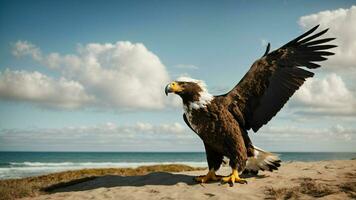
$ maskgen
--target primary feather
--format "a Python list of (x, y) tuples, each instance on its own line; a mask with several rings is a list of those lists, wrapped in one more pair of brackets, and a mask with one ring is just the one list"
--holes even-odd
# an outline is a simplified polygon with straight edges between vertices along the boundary
[(326, 60), (326, 56), (334, 55), (335, 54), (326, 50), (336, 47), (335, 45), (326, 45), (325, 43), (333, 40), (336, 38), (329, 38), (314, 40), (327, 32), (327, 29), (313, 35), (312, 34), (319, 26), (315, 27), (298, 37), (284, 45), (280, 48), (266, 55), (254, 62), (250, 69), (243, 78), (225, 97), (238, 102), (237, 104), (243, 115), (246, 124), (245, 128), (251, 129), (256, 132), (272, 118), (273, 118), (300, 86), (305, 82), (306, 78), (312, 77), (315, 74), (300, 67), (311, 69), (320, 67), (320, 65), (315, 63)]

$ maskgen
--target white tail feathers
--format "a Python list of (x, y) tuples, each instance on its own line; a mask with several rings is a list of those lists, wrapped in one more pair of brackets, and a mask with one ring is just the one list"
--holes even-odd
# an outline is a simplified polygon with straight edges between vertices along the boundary
[(262, 171), (266, 170), (270, 171), (277, 170), (279, 166), (280, 168), (280, 163), (281, 161), (277, 155), (269, 152), (267, 152), (259, 148), (254, 146), (254, 156), (248, 158), (245, 169), (243, 173), (248, 174), (248, 173), (257, 174), (259, 170), (263, 170)]

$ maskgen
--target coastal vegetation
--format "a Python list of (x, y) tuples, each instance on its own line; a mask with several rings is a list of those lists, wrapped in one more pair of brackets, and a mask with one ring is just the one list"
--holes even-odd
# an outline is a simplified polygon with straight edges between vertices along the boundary
[(107, 168), (85, 169), (61, 172), (44, 175), (40, 176), (23, 178), (19, 179), (12, 179), (0, 180), (0, 200), (9, 200), (26, 197), (35, 196), (43, 194), (49, 193), (57, 188), (68, 186), (94, 179), (101, 176), (111, 175), (126, 176), (144, 175), (149, 173), (156, 172), (176, 172), (189, 171), (202, 170), (206, 168), (198, 168), (192, 167), (185, 165), (171, 164), (169, 165), (161, 165), (143, 166), (135, 168)]

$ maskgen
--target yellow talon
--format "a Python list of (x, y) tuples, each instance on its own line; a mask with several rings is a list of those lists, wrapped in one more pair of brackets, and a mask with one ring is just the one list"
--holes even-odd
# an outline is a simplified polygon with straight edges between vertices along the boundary
[(229, 176), (223, 177), (221, 180), (222, 183), (230, 183), (230, 187), (231, 186), (236, 182), (237, 183), (243, 184), (247, 184), (247, 181), (244, 179), (240, 178), (237, 170), (235, 169), (233, 169), (232, 174)]
[(215, 170), (213, 169), (211, 169), (206, 175), (200, 176), (194, 178), (195, 181), (201, 183), (206, 183), (212, 181), (219, 181), (221, 180), (221, 176), (219, 176), (215, 174)]

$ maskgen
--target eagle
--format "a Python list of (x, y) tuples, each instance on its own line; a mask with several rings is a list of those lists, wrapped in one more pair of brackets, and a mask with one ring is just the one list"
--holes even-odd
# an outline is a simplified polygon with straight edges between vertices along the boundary
[[(209, 93), (203, 81), (189, 78), (182, 78), (168, 84), (165, 88), (166, 95), (171, 92), (180, 96), (183, 102), (184, 113), (183, 118), (185, 122), (202, 140), (204, 144), (209, 171), (206, 175), (200, 176), (194, 178), (197, 182), (204, 183), (212, 181), (219, 181), (232, 185), (236, 183), (247, 183), (246, 179), (240, 178), (239, 174), (251, 172), (256, 174), (260, 170), (277, 170), (281, 161), (277, 155), (263, 150), (253, 145), (248, 135), (249, 130), (256, 132), (270, 121), (281, 109), (289, 99), (303, 84), (307, 78), (313, 77), (314, 73), (309, 71), (320, 67), (316, 62), (327, 60), (327, 56), (335, 55), (328, 50), (336, 47), (336, 45), (326, 44), (336, 38), (319, 38), (329, 30), (327, 29), (315, 33), (319, 26), (319, 24), (281, 47), (271, 52), (269, 42), (263, 56), (255, 61), (238, 84), (225, 94), (214, 96)], [(229, 158), (229, 165), (233, 172), (227, 176), (220, 176), (215, 173), (224, 161), (224, 157)]]

